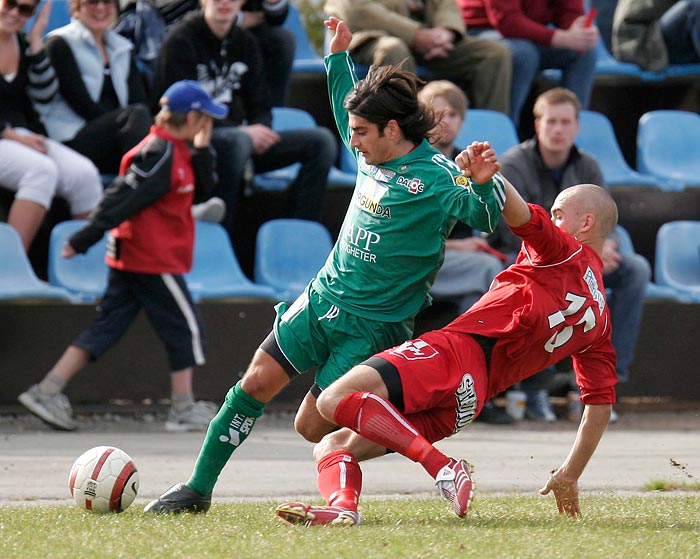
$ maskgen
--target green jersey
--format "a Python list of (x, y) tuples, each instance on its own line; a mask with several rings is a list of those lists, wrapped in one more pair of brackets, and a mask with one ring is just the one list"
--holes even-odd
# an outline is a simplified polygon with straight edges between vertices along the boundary
[[(424, 139), (414, 150), (407, 154), (378, 166), (366, 164), (362, 155), (351, 149), (358, 162), (357, 182), (337, 241), (324, 266), (313, 281), (313, 287), (339, 308), (365, 318), (397, 323), (411, 316), (430, 303), (428, 292), (443, 261), (445, 242), (458, 218), (479, 231), (492, 232), (497, 224), (505, 197), (504, 185), (497, 177), (483, 185), (473, 183), (464, 177), (456, 163), (445, 156)], [(329, 92), (333, 113), (342, 139), (348, 150), (350, 141), (349, 116), (342, 103), (357, 80), (349, 54), (345, 52), (328, 55), (326, 59)]]

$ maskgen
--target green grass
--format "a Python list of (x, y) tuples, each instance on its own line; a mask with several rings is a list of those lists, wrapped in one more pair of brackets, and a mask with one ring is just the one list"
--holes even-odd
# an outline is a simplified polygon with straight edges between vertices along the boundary
[(440, 498), (369, 499), (362, 503), (363, 524), (355, 527), (296, 527), (285, 524), (273, 515), (274, 502), (215, 503), (207, 515), (155, 516), (142, 514), (142, 506), (136, 505), (119, 515), (94, 515), (69, 505), (0, 507), (0, 558), (5, 559), (28, 558), (156, 558), (299, 559), (448, 558), (568, 559), (595, 558), (615, 559), (666, 558), (680, 559), (700, 557), (700, 497), (689, 493), (643, 496), (584, 495), (582, 501), (583, 517), (576, 519), (558, 516), (553, 499), (518, 495), (504, 496), (483, 496), (474, 502), (468, 519), (458, 519)]

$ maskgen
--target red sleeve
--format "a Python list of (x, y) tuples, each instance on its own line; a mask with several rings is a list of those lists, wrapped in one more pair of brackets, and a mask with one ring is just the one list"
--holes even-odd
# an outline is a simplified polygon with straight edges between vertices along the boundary
[(615, 386), (618, 380), (615, 368), (615, 354), (611, 341), (609, 330), (600, 342), (597, 347), (590, 347), (586, 351), (572, 356), (572, 360), (577, 382), (581, 390), (581, 401), (585, 404), (613, 404), (616, 400)]
[(489, 21), (504, 37), (525, 39), (544, 46), (550, 46), (554, 30), (548, 24), (553, 24), (560, 29), (568, 29), (576, 18), (583, 14), (583, 5), (582, 0), (557, 0), (553, 2), (545, 0), (485, 0)]
[(558, 228), (552, 222), (550, 216), (546, 210), (537, 204), (528, 203), (531, 213), (530, 222), (520, 227), (511, 227), (511, 231), (523, 240), (520, 253), (518, 254), (517, 261), (525, 260), (534, 266), (550, 264), (565, 261), (581, 249), (581, 245), (573, 236)]

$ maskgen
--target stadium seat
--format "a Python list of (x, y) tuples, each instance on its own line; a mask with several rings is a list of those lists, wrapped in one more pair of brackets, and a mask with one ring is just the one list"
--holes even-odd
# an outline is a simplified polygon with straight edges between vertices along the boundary
[(659, 188), (661, 183), (666, 183), (661, 179), (636, 172), (629, 166), (624, 158), (611, 122), (603, 113), (586, 110), (582, 110), (579, 117), (580, 127), (576, 140), (577, 147), (595, 157), (602, 170), (607, 186), (643, 186)]
[(12, 226), (0, 221), (0, 261), (2, 265), (2, 273), (0, 273), (0, 300), (39, 299), (70, 301), (69, 294), (63, 289), (52, 286), (40, 280), (34, 272), (23, 246), (18, 232)]
[(323, 60), (318, 54), (311, 43), (302, 20), (299, 12), (292, 2), (289, 2), (288, 15), (283, 25), (294, 33), (296, 40), (295, 58), (293, 64), (293, 72), (304, 73), (321, 73), (325, 75), (325, 68)]
[[(53, 0), (48, 22), (44, 32), (44, 36), (53, 30), (66, 25), (70, 22), (71, 18), (70, 9), (70, 0)], [(30, 30), (33, 25), (36, 18), (36, 15), (29, 19), (25, 26), (25, 32)], [(37, 13), (46, 1), (42, 0), (37, 8)]]
[(656, 282), (660, 285), (674, 289), (686, 297), (696, 302), (700, 302), (700, 221), (673, 221), (662, 224), (657, 233), (654, 273)]
[[(683, 301), (685, 299), (673, 288), (661, 286), (651, 281), (647, 285), (645, 295), (645, 299), (666, 299)], [(622, 254), (633, 254), (636, 252), (634, 248), (632, 240), (628, 232), (622, 226), (617, 225), (615, 229), (616, 237), (619, 243), (619, 252)]]
[(484, 109), (468, 109), (465, 121), (455, 140), (455, 144), (461, 148), (465, 148), (474, 141), (489, 141), (500, 158), (506, 151), (520, 143), (516, 129), (509, 117), (502, 113), (496, 111)]
[(700, 186), (700, 115), (692, 112), (677, 110), (655, 110), (643, 114), (639, 121), (637, 136), (637, 168), (642, 172), (663, 178), (675, 185), (675, 190), (680, 190), (688, 186)]
[(102, 241), (94, 245), (84, 254), (78, 254), (69, 259), (63, 258), (61, 254), (61, 250), (72, 234), (82, 228), (86, 222), (85, 220), (68, 220), (55, 225), (51, 231), (49, 244), (48, 267), (49, 284), (60, 287), (70, 292), (75, 300), (81, 302), (94, 302), (102, 296), (106, 288), (109, 269), (105, 262), (105, 256), (108, 233), (104, 235)]
[(324, 226), (318, 222), (294, 219), (276, 219), (265, 222), (257, 233), (254, 272), (256, 283), (270, 286), (276, 291), (280, 300), (293, 301), (301, 294), (308, 283), (323, 265), (332, 248), (333, 244), (330, 234)]
[(276, 300), (276, 292), (268, 286), (257, 285), (251, 281), (243, 274), (225, 229), (220, 225), (215, 223), (196, 221), (194, 260), (192, 270), (184, 276), (187, 284), (195, 301), (206, 299), (233, 298), (248, 298)]
[[(272, 128), (278, 132), (287, 130), (316, 128), (317, 124), (313, 116), (309, 113), (301, 109), (286, 107), (273, 107), (272, 112), (273, 119)], [(300, 162), (283, 168), (268, 172), (255, 174), (253, 178), (253, 187), (265, 190), (284, 190), (293, 182), (300, 168)], [(333, 186), (344, 187), (354, 187), (356, 177), (355, 173), (346, 173), (334, 166), (329, 173), (328, 184)]]

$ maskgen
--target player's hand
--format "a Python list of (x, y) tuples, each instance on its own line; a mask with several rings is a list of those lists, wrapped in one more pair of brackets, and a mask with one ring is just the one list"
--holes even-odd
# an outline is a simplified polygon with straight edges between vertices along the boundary
[(559, 513), (564, 514), (565, 513), (570, 516), (576, 516), (581, 514), (579, 503), (579, 493), (577, 480), (567, 478), (560, 473), (554, 473), (549, 479), (545, 486), (539, 490), (539, 494), (546, 495), (553, 491), (555, 498)]
[(73, 257), (78, 253), (70, 243), (66, 242), (63, 247), (61, 252), (61, 256), (64, 258), (69, 259)]
[(500, 168), (495, 151), (490, 146), (489, 142), (473, 142), (467, 149), (462, 151), (456, 158), (456, 162), (463, 170), (464, 175), (471, 178), (475, 183), (487, 183)]
[(324, 25), (330, 30), (334, 32), (334, 35), (331, 40), (329, 45), (331, 53), (338, 53), (348, 50), (352, 38), (352, 34), (345, 23), (337, 17), (331, 16), (326, 20), (324, 21)]

